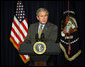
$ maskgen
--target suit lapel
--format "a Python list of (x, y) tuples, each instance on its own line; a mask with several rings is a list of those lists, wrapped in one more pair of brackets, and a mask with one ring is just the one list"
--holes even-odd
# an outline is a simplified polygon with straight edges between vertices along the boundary
[(47, 34), (45, 33), (47, 32), (49, 25), (49, 23), (47, 22), (42, 32), (43, 33)]
[(39, 21), (36, 25), (36, 33), (38, 33)]

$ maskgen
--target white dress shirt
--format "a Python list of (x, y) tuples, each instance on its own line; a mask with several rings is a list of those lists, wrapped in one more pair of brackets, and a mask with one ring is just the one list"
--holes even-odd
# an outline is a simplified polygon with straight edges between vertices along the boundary
[[(38, 31), (38, 33), (41, 26), (41, 23), (39, 23)], [(44, 29), (45, 25), (44, 23), (42, 26), (42, 31)]]

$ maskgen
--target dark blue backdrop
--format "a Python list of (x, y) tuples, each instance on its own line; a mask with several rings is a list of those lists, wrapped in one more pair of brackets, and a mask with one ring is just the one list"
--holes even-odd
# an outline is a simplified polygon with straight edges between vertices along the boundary
[[(24, 64), (19, 56), (17, 51), (13, 46), (11, 42), (9, 41), (11, 28), (13, 18), (14, 14), (15, 14), (17, 1), (1, 1), (1, 46), (0, 44), (1, 48), (1, 65), (4, 66), (4, 65), (7, 66), (17, 66), (15, 65), (20, 66), (28, 66), (28, 62), (27, 64)], [(63, 1), (59, 0), (61, 1), (23, 1), (24, 7), (26, 12), (26, 16), (28, 19), (28, 23), (29, 25), (33, 23), (37, 22), (36, 15), (36, 10), (41, 7), (42, 7), (46, 8), (49, 12), (50, 13), (49, 18), (48, 20), (54, 24), (55, 24), (59, 27), (60, 26), (60, 22), (62, 18), (63, 14), (64, 13), (62, 12), (67, 10), (67, 1), (63, 0), (65, 1), (61, 0)], [(79, 28), (80, 40), (81, 43), (80, 46), (82, 50), (82, 53), (80, 57), (78, 58), (80, 58), (78, 63), (76, 62), (72, 65), (84, 65), (84, 25), (85, 21), (84, 20), (85, 16), (84, 18), (85, 13), (83, 12), (85, 12), (84, 1), (78, 0), (80, 1), (70, 1), (70, 10), (72, 10), (76, 13), (75, 16), (76, 19), (78, 23)], [(57, 66), (57, 56), (55, 60), (56, 61), (54, 61)], [(63, 65), (61, 62), (60, 65)], [(59, 59), (62, 60), (62, 58)]]

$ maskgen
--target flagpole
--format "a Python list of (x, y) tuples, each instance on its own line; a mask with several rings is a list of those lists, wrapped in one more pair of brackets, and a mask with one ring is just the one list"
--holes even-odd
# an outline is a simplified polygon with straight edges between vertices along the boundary
[(68, 17), (69, 15), (69, 0), (68, 1)]

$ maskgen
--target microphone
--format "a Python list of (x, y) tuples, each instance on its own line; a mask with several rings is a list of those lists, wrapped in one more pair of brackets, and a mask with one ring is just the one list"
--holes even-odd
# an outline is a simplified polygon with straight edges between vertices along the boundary
[(44, 33), (42, 33), (40, 39), (38, 36), (38, 32), (35, 36), (36, 41), (40, 41), (44, 42), (45, 41), (45, 37)]

